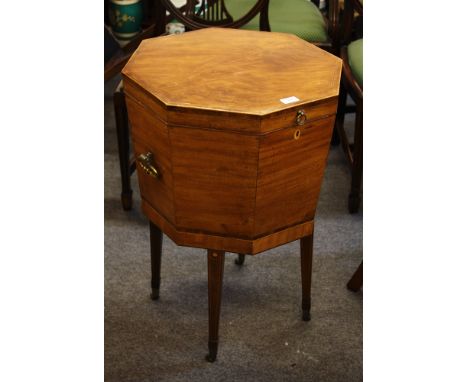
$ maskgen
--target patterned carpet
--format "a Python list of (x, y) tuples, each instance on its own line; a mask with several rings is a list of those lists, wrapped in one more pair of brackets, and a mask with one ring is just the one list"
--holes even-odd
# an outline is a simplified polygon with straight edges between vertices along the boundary
[[(206, 363), (208, 324), (206, 254), (203, 250), (177, 246), (164, 236), (161, 279), (161, 298), (157, 302), (150, 299), (149, 223), (139, 209), (140, 202), (136, 176), (133, 177), (134, 207), (130, 212), (123, 211), (120, 204), (120, 176), (112, 100), (112, 93), (117, 84), (118, 78), (105, 85), (105, 365), (105, 381), (332, 381), (349, 382), (362, 380), (362, 292), (352, 293), (346, 289), (346, 283), (362, 260), (362, 209), (356, 216), (347, 213), (347, 198), (350, 182), (350, 172), (340, 147), (333, 147), (330, 152), (316, 216), (312, 286), (311, 322), (301, 321), (301, 292), (299, 242), (294, 242), (246, 259), (244, 266), (240, 268), (234, 264), (235, 254), (226, 254), (218, 359), (214, 364)], [(352, 126), (352, 117), (345, 122)]]

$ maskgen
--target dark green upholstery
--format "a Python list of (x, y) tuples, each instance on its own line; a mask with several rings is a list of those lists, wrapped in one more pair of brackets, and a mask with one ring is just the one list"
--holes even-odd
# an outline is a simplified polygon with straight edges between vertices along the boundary
[(352, 72), (357, 81), (362, 89), (363, 85), (363, 39), (359, 39), (350, 43), (348, 46), (348, 62)]
[[(269, 19), (270, 27), (272, 32), (281, 32), (294, 34), (303, 39), (310, 42), (323, 42), (327, 41), (327, 31), (325, 22), (320, 11), (313, 3), (308, 0), (270, 0), (269, 5)], [(257, 0), (225, 0), (226, 8), (235, 20), (245, 15), (253, 6)], [(259, 14), (247, 24), (242, 27), (242, 29), (259, 30)]]

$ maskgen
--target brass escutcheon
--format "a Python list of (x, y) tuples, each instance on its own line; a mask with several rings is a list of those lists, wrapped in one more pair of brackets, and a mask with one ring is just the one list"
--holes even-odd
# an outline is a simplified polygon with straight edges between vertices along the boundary
[(297, 140), (300, 138), (301, 133), (299, 129), (297, 129), (294, 134), (294, 139)]
[(155, 178), (158, 178), (159, 174), (156, 168), (152, 165), (153, 155), (151, 152), (149, 152), (145, 154), (140, 154), (137, 159), (139, 164), (147, 174)]
[(302, 109), (301, 109), (297, 111), (296, 120), (296, 124), (298, 125), (302, 125), (306, 122), (307, 118), (307, 117), (304, 110)]

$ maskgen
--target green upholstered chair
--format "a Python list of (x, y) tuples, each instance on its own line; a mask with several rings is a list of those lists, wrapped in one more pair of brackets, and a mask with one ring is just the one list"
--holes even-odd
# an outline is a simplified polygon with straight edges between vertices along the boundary
[(299, 37), (333, 53), (338, 54), (339, 39), (338, 24), (338, 0), (326, 0), (327, 16), (324, 16), (318, 7), (319, 0), (188, 0), (184, 12), (179, 12), (175, 9), (174, 0), (157, 0), (160, 4), (189, 30), (197, 29), (212, 26), (279, 32), (295, 34)]
[[(343, 18), (343, 45), (341, 49), (340, 55), (343, 60), (343, 66), (339, 102), (335, 128), (347, 158), (351, 165), (352, 170), (351, 189), (348, 198), (348, 208), (350, 213), (355, 213), (359, 210), (362, 179), (363, 157), (363, 39), (361, 35), (356, 35), (356, 31), (362, 31), (362, 27), (355, 24), (356, 19), (362, 24), (363, 7), (361, 1), (357, 0), (345, 0), (345, 6)], [(354, 112), (356, 116), (355, 121), (353, 143), (344, 130), (344, 115), (348, 112)], [(356, 107), (350, 107), (346, 105), (348, 94), (353, 100)]]
[(347, 47), (347, 51), (348, 61), (349, 66), (354, 77), (358, 83), (362, 90), (363, 84), (363, 38), (352, 41)]
[[(334, 0), (327, 2), (328, 16), (324, 16), (318, 7), (319, 1), (301, 0), (269, 0), (268, 9), (268, 18), (269, 26), (268, 30), (275, 32), (291, 33), (305, 40), (334, 53), (338, 53), (338, 2)], [(231, 14), (235, 17), (240, 17), (251, 7), (255, 0), (225, 0), (226, 7)], [(260, 30), (260, 19), (258, 15), (240, 29), (245, 29)]]

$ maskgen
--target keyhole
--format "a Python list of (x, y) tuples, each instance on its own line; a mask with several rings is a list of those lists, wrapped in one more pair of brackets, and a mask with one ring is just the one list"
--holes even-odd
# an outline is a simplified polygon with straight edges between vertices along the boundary
[(294, 139), (297, 140), (298, 140), (301, 134), (300, 130), (299, 129), (295, 131), (294, 135)]

